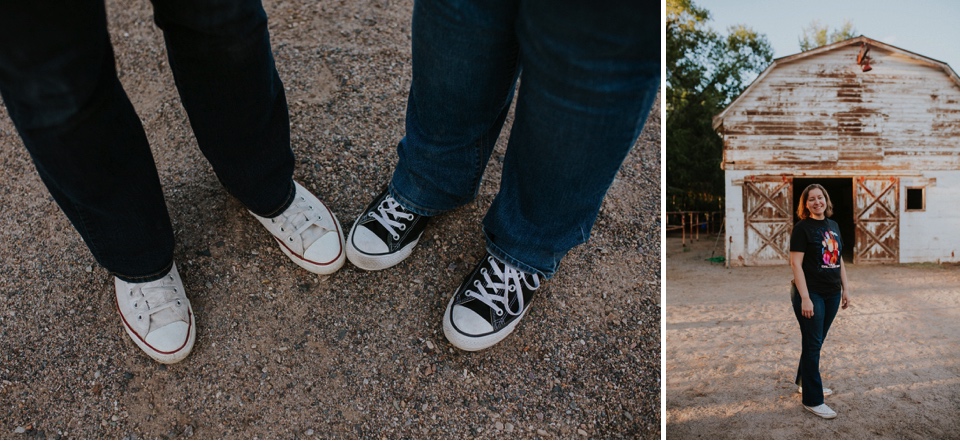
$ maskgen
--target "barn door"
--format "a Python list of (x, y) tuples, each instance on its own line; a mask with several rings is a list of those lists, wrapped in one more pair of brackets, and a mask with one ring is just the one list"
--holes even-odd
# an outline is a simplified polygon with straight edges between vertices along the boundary
[(856, 231), (856, 242), (854, 258), (854, 263), (899, 263), (899, 179), (895, 177), (883, 178), (872, 178), (860, 177), (855, 180), (855, 210), (854, 219)]
[(745, 179), (743, 187), (745, 238), (745, 265), (772, 265), (788, 263), (789, 246), (792, 218), (791, 210), (792, 190), (792, 177), (773, 176), (771, 177), (750, 177)]

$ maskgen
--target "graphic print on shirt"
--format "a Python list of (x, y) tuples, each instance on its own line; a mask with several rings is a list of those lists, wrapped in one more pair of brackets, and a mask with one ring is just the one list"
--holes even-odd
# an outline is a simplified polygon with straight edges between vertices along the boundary
[(837, 233), (828, 229), (823, 229), (818, 232), (820, 237), (822, 238), (822, 263), (821, 268), (826, 269), (831, 269), (838, 268), (840, 264), (840, 244)]

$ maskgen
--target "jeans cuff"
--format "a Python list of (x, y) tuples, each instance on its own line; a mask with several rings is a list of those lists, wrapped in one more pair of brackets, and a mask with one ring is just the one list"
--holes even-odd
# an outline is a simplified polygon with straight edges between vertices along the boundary
[(554, 272), (548, 272), (541, 271), (513, 257), (507, 252), (492, 242), (484, 231), (484, 235), (486, 239), (486, 250), (489, 254), (510, 266), (529, 274), (536, 274), (545, 280), (550, 279), (554, 274)]
[(391, 182), (388, 187), (388, 191), (391, 197), (401, 204), (401, 205), (405, 210), (410, 211), (417, 215), (430, 217), (439, 215), (445, 213), (450, 210), (438, 210), (425, 208), (415, 203), (403, 195), (399, 193), (393, 183)]
[(173, 264), (172, 259), (164, 268), (159, 271), (143, 276), (130, 276), (111, 271), (110, 273), (121, 280), (128, 283), (145, 283), (161, 279), (171, 271)]
[(269, 219), (278, 216), (282, 213), (288, 208), (289, 208), (296, 196), (296, 187), (292, 179), (289, 183), (289, 188), (288, 193), (286, 198), (279, 208), (268, 213), (263, 215), (253, 212), (258, 216)]

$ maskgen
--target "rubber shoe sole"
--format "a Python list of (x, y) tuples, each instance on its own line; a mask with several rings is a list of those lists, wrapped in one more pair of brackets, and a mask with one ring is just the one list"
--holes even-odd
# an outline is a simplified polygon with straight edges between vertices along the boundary
[(805, 409), (818, 416), (825, 419), (832, 419), (837, 417), (837, 413), (830, 408), (826, 404), (822, 404), (817, 406), (812, 407), (804, 405)]

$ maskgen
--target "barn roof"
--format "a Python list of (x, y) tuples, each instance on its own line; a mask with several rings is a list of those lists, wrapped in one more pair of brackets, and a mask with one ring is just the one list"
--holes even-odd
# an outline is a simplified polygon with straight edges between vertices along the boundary
[(852, 45), (857, 45), (865, 43), (872, 47), (880, 48), (890, 52), (896, 53), (943, 71), (954, 83), (960, 86), (960, 78), (954, 70), (946, 63), (869, 38), (863, 35), (792, 55), (775, 59), (751, 84), (751, 85), (723, 110), (712, 119), (712, 129), (717, 130), (722, 123), (725, 116), (734, 108), (761, 83), (768, 74), (780, 65), (811, 57)]

